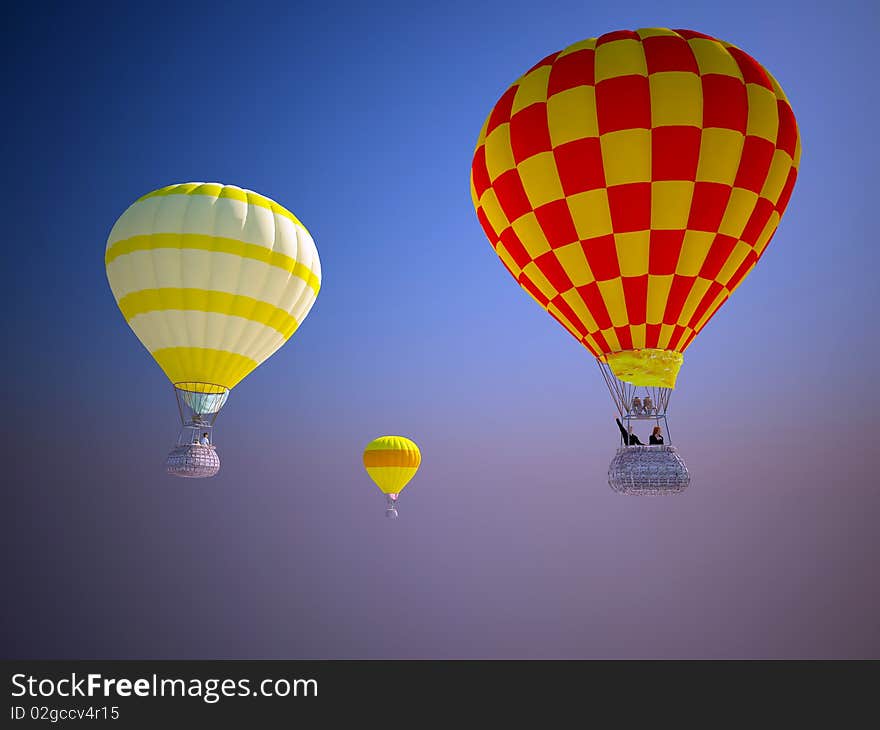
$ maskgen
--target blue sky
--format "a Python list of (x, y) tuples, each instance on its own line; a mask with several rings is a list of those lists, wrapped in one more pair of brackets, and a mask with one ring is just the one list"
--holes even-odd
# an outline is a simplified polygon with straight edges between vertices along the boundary
[[(588, 633), (578, 633), (579, 611), (591, 602), (580, 582), (604, 591), (612, 580), (605, 566), (568, 563), (572, 555), (614, 550), (616, 535), (627, 534), (645, 553), (658, 552), (652, 537), (705, 530), (733, 552), (740, 543), (730, 520), (751, 520), (768, 497), (783, 501), (806, 490), (816, 502), (790, 508), (791, 534), (821, 533), (827, 490), (854, 490), (825, 552), (847, 562), (846, 530), (854, 530), (862, 553), (877, 554), (876, 538), (860, 520), (879, 511), (868, 456), (841, 457), (869, 423), (863, 404), (880, 405), (868, 384), (878, 362), (876, 272), (877, 137), (876, 4), (488, 2), (435, 4), (61, 4), (9, 18), (3, 32), (4, 119), (5, 304), (9, 317), (1, 394), (11, 415), (4, 433), (18, 487), (11, 496), (15, 524), (43, 524), (49, 545), (84, 555), (129, 543), (131, 565), (150, 553), (157, 519), (186, 566), (236, 536), (269, 553), (312, 555), (298, 580), (314, 598), (277, 590), (282, 578), (270, 569), (245, 581), (254, 595), (275, 595), (279, 616), (240, 606), (236, 615), (280, 622), (285, 611), (311, 627), (312, 644), (285, 643), (286, 655), (433, 655), (450, 646), (488, 656), (673, 651), (676, 641), (640, 644), (613, 622), (613, 601)], [(759, 266), (690, 347), (672, 404), (670, 428), (698, 478), (684, 507), (622, 503), (603, 483), (616, 440), (610, 400), (590, 355), (510, 280), (477, 224), (468, 193), (469, 160), (483, 119), (509, 83), (540, 58), (577, 40), (617, 29), (656, 25), (697, 29), (739, 45), (770, 69), (784, 87), (799, 122), (804, 152), (797, 186), (778, 233)], [(176, 413), (169, 385), (119, 315), (106, 282), (102, 253), (112, 223), (135, 198), (161, 185), (194, 180), (226, 182), (257, 190), (290, 208), (310, 230), (321, 254), (324, 283), (315, 307), (293, 340), (236, 388), (217, 426), (225, 468), (212, 487), (171, 484), (160, 471), (163, 454), (174, 438)], [(423, 445), (424, 466), (401, 510), (411, 523), (389, 537), (379, 498), (359, 470), (360, 449), (385, 431), (409, 434)], [(414, 611), (436, 602), (424, 574), (442, 584), (449, 609), (437, 620), (459, 644), (414, 626), (405, 645), (382, 643), (382, 590)], [(491, 615), (538, 576), (547, 596), (563, 596), (572, 608), (562, 619), (541, 603), (511, 619), (509, 632), (486, 637), (461, 616), (465, 604)], [(389, 556), (417, 555), (453, 540), (462, 552), (425, 570), (403, 563), (400, 582), (361, 579)], [(184, 584), (208, 602), (230, 576), (201, 577), (180, 568), (151, 576), (150, 589), (184, 601)], [(743, 592), (765, 590), (792, 567), (783, 559), (762, 568), (742, 562), (712, 579)], [(188, 653), (260, 654), (269, 638), (210, 640), (185, 623)], [(643, 562), (637, 550), (620, 556), (624, 598), (646, 572), (674, 569)], [(346, 618), (348, 645), (334, 639), (334, 624), (317, 621), (346, 594), (361, 619)], [(224, 526), (245, 510), (253, 519), (237, 530), (191, 534), (202, 510)], [(120, 528), (60, 525), (61, 511), (107, 515)], [(777, 653), (833, 652), (808, 641), (761, 645), (755, 629), (753, 646)], [(63, 439), (51, 470), (30, 452), (48, 432)], [(486, 603), (459, 585), (461, 560), (496, 598)], [(878, 595), (859, 572), (847, 590), (851, 601), (878, 605)], [(804, 578), (808, 596), (830, 591), (832, 566)], [(696, 600), (696, 577), (668, 576), (683, 586), (669, 606)], [(33, 549), (35, 538), (19, 528), (11, 534), (19, 550)], [(12, 620), (33, 613), (36, 597), (11, 606)], [(70, 574), (45, 554), (37, 568), (55, 576)], [(759, 520), (750, 527), (774, 546), (774, 527)], [(831, 618), (803, 616), (805, 638)], [(521, 566), (498, 568), (507, 543)], [(130, 616), (137, 606), (123, 601), (116, 613)], [(74, 656), (82, 645), (62, 634)], [(344, 547), (322, 541), (345, 534)], [(151, 650), (132, 644), (131, 656)]]

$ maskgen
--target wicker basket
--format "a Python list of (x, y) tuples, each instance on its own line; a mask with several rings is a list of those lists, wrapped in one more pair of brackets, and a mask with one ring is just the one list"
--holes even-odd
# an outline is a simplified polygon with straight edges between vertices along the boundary
[(669, 445), (657, 446), (631, 446), (619, 448), (609, 467), (608, 478), (609, 484), (614, 491), (625, 494), (646, 495), (673, 494), (682, 492), (690, 483), (690, 476), (686, 465), (674, 446)]
[(214, 445), (186, 444), (179, 445), (172, 449), (166, 460), (166, 469), (168, 474), (179, 477), (188, 478), (205, 478), (212, 477), (218, 473), (220, 468), (220, 461)]

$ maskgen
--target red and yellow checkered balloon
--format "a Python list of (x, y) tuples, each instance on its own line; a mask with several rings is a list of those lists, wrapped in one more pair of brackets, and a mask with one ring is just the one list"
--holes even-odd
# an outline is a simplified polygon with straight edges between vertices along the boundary
[(471, 169), (471, 193), (480, 223), (502, 262), (524, 289), (618, 377), (633, 384), (673, 387), (686, 347), (756, 264), (772, 237), (792, 193), (802, 150), (794, 114), (779, 84), (758, 62), (736, 47), (694, 31), (653, 28), (611, 33), (577, 43), (542, 60), (512, 85), (497, 102), (480, 133)]

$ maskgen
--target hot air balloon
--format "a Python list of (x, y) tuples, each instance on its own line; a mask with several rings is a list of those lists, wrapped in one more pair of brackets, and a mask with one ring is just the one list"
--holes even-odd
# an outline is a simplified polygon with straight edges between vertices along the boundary
[[(753, 58), (735, 46), (694, 31), (652, 28), (615, 32), (582, 41), (543, 59), (517, 80), (497, 101), (479, 135), (471, 169), (471, 192), (478, 219), (502, 263), (524, 289), (596, 358), (627, 431), (633, 421), (645, 419), (665, 425), (668, 403), (686, 348), (757, 263), (770, 241), (792, 194), (802, 150), (794, 114), (779, 83)], [(673, 445), (660, 446), (623, 446), (612, 463), (608, 478), (613, 489), (630, 493), (662, 493), (682, 491), (690, 477)], [(650, 396), (650, 412), (632, 401)]]
[(120, 216), (110, 232), (105, 254), (107, 277), (117, 303), (128, 324), (173, 384), (182, 423), (177, 442), (166, 460), (167, 473), (182, 477), (210, 477), (218, 472), (220, 463), (212, 438), (213, 425), (232, 388), (287, 341), (302, 323), (315, 301), (321, 282), (320, 262), (313, 239), (301, 222), (282, 205), (249, 190), (216, 183), (186, 183), (160, 188), (138, 199)]
[(366, 446), (363, 456), (363, 460), (366, 471), (379, 488), (386, 496), (386, 517), (398, 518), (397, 503), (400, 493), (413, 477), (420, 466), (421, 458), (418, 446), (410, 439), (400, 436), (382, 436), (373, 440)]

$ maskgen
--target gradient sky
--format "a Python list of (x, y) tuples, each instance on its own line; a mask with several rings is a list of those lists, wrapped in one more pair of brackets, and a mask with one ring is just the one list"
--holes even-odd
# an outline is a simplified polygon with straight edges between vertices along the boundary
[[(7, 658), (377, 658), (880, 657), (880, 489), (874, 463), (877, 448), (878, 278), (877, 3), (853, 2), (485, 2), (392, 3), (60, 3), (6, 17), (2, 32), (4, 265), (3, 458), (1, 654)], [(480, 125), (502, 91), (537, 60), (578, 40), (617, 29), (655, 26), (694, 28), (738, 45), (765, 64), (782, 84), (798, 117), (804, 150), (798, 183), (780, 229), (758, 267), (689, 348), (670, 411), (670, 429), (693, 474), (691, 489), (677, 498), (626, 498), (610, 491), (605, 474), (618, 440), (610, 398), (591, 356), (514, 283), (495, 256), (475, 218), (468, 192), (469, 164)], [(167, 478), (161, 464), (178, 430), (170, 384), (125, 324), (107, 285), (102, 255), (111, 225), (133, 200), (158, 186), (193, 180), (232, 183), (258, 191), (289, 207), (315, 236), (325, 278), (316, 305), (295, 338), (235, 389), (217, 425), (223, 468), (216, 479), (192, 482)], [(384, 432), (409, 435), (422, 446), (423, 468), (401, 497), (399, 521), (384, 520), (382, 497), (362, 471), (362, 446)]]

